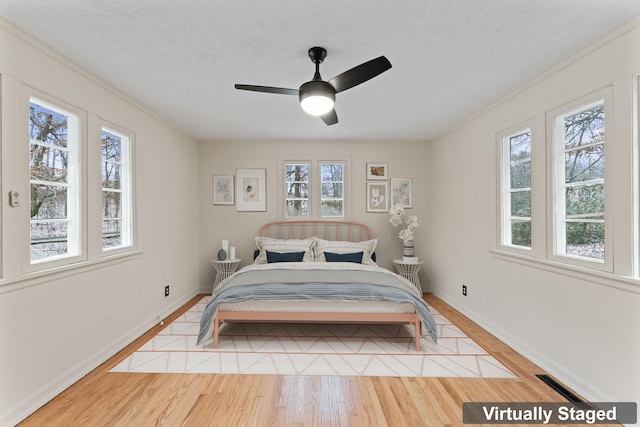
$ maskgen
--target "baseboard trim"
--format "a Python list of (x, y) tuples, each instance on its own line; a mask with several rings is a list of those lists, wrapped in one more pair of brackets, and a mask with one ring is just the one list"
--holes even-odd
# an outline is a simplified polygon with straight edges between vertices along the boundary
[(583, 378), (572, 371), (571, 367), (561, 365), (526, 344), (484, 317), (468, 307), (460, 304), (453, 298), (445, 294), (435, 293), (433, 294), (454, 308), (503, 342), (569, 387), (574, 390), (589, 401), (596, 402), (602, 402), (615, 401), (615, 399), (598, 389), (592, 386)]
[(0, 426), (15, 426), (66, 389), (116, 354), (157, 324), (159, 318), (164, 319), (180, 308), (195, 296), (201, 293), (201, 289), (195, 289), (172, 303), (170, 306), (151, 316), (144, 322), (129, 331), (120, 338), (111, 342), (73, 369), (69, 370), (31, 394), (29, 398), (24, 399), (12, 408), (0, 415)]

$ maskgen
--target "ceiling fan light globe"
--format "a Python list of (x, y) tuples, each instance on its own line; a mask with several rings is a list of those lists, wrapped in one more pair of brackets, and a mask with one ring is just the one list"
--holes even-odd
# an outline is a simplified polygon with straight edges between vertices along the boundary
[(327, 113), (333, 109), (335, 100), (335, 89), (327, 82), (320, 80), (313, 80), (303, 84), (299, 90), (299, 98), (301, 106), (306, 113), (316, 116), (321, 116)]
[(302, 99), (300, 103), (304, 111), (311, 115), (316, 116), (321, 116), (327, 113), (333, 109), (334, 105), (334, 99), (326, 94), (310, 94)]

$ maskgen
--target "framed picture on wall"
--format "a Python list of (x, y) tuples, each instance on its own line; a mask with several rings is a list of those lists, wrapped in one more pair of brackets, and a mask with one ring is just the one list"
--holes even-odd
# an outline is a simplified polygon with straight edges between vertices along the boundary
[(236, 190), (236, 201), (237, 211), (266, 211), (266, 169), (236, 169), (236, 176), (237, 181)]
[(382, 182), (367, 182), (367, 209), (366, 207), (367, 212), (388, 212), (389, 208), (388, 181)]
[(213, 175), (213, 205), (234, 205), (234, 175)]
[(388, 163), (367, 163), (366, 166), (367, 170), (366, 177), (367, 180), (388, 180)]
[(391, 181), (391, 203), (394, 207), (397, 203), (406, 208), (412, 208), (412, 182), (411, 178), (392, 178)]

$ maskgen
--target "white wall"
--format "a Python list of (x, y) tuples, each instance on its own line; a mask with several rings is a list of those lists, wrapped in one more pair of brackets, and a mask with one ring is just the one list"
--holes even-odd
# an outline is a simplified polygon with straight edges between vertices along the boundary
[[(243, 259), (242, 265), (251, 262), (255, 244), (254, 239), (260, 226), (264, 223), (281, 219), (278, 215), (278, 186), (281, 182), (281, 171), (278, 161), (279, 156), (298, 156), (300, 160), (336, 156), (349, 156), (351, 160), (352, 213), (349, 219), (365, 223), (371, 227), (375, 237), (379, 239), (377, 248), (378, 264), (386, 268), (393, 269), (392, 259), (402, 258), (402, 242), (397, 236), (398, 230), (388, 222), (388, 213), (366, 213), (366, 162), (389, 162), (389, 178), (412, 178), (413, 194), (413, 207), (406, 212), (417, 215), (424, 223), (416, 230), (415, 247), (416, 255), (426, 260), (429, 256), (429, 160), (429, 144), (424, 141), (270, 141), (258, 141), (202, 141), (199, 148), (200, 214), (201, 227), (200, 259), (201, 286), (211, 293), (214, 274), (210, 262), (220, 248), (222, 239), (230, 239), (230, 246), (237, 246), (237, 256)], [(217, 174), (236, 174), (236, 168), (267, 168), (267, 212), (236, 212), (236, 206), (212, 205), (212, 175)], [(421, 275), (423, 288), (427, 288), (426, 277)]]
[[(97, 264), (39, 278), (24, 280), (14, 277), (0, 279), (0, 426), (13, 425), (77, 380), (156, 323), (159, 317), (169, 314), (199, 291), (198, 262), (198, 207), (197, 144), (103, 84), (80, 71), (64, 59), (0, 21), (0, 76), (2, 80), (2, 140), (3, 154), (19, 144), (27, 148), (26, 142), (17, 137), (16, 126), (20, 87), (25, 84), (127, 128), (135, 133), (136, 155), (135, 165), (137, 224), (140, 254), (115, 262)], [(15, 208), (10, 211), (3, 196), (3, 232), (2, 252), (5, 269), (16, 269), (6, 263), (21, 244), (11, 239), (10, 218), (21, 213)], [(2, 195), (21, 183), (5, 173), (14, 159), (2, 158)], [(171, 284), (171, 295), (165, 299), (163, 292), (165, 284)], [(28, 200), (19, 209), (28, 209)]]
[[(636, 27), (616, 38), (609, 39), (589, 52), (558, 68), (466, 123), (450, 134), (433, 142), (431, 149), (431, 247), (430, 272), (433, 292), (589, 399), (596, 401), (640, 401), (640, 283), (624, 282), (618, 283), (603, 276), (573, 273), (541, 263), (522, 264), (510, 261), (492, 252), (496, 245), (496, 134), (527, 119), (544, 116), (544, 112), (609, 85), (614, 88), (614, 129), (606, 130), (612, 154), (625, 167), (616, 169), (614, 162), (608, 164), (607, 179), (616, 183), (607, 197), (622, 199), (631, 195), (632, 109), (633, 74), (640, 73), (640, 28)], [(613, 217), (630, 221), (632, 204), (627, 201), (618, 205)], [(469, 285), (469, 297), (461, 296), (461, 284)], [(627, 236), (621, 236), (626, 245), (631, 241)]]

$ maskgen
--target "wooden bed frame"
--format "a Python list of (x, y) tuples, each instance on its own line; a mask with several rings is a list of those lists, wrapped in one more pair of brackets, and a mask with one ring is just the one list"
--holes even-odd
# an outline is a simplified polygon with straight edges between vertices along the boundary
[[(213, 330), (214, 348), (218, 347), (219, 331), (220, 325), (226, 321), (294, 322), (335, 323), (403, 323), (413, 325), (415, 330), (415, 340), (416, 350), (420, 351), (421, 322), (416, 312), (410, 313), (381, 313), (347, 312), (256, 312), (226, 311), (218, 310), (213, 320)], [(357, 241), (369, 240), (373, 237), (369, 227), (361, 223), (350, 221), (310, 220), (288, 220), (267, 223), (260, 228), (258, 236), (285, 239), (302, 239), (310, 237), (318, 237), (326, 240)]]

